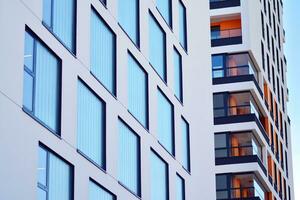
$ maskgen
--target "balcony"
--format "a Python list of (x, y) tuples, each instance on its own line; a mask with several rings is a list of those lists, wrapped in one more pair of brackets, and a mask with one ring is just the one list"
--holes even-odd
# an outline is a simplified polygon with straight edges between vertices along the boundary
[(217, 9), (222, 8), (233, 7), (240, 6), (240, 0), (210, 0), (210, 9)]
[(264, 200), (267, 195), (267, 193), (258, 180), (255, 174), (254, 173), (250, 173), (246, 174), (244, 173), (242, 174), (226, 174), (216, 175), (216, 186), (217, 190), (216, 192), (217, 200)]

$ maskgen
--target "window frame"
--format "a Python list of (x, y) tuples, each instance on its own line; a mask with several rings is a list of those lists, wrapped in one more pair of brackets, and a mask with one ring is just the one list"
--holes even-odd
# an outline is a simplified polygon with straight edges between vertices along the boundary
[(163, 20), (170, 29), (172, 32), (173, 30), (173, 11), (172, 9), (173, 5), (173, 1), (171, 0), (165, 0), (168, 1), (169, 6), (168, 7), (168, 11), (169, 19), (165, 19), (163, 12), (162, 13), (157, 4), (157, 1), (163, 1), (161, 0), (156, 0), (155, 5), (155, 7), (159, 14), (162, 18)]
[(188, 165), (186, 169), (183, 165), (183, 168), (189, 173), (191, 173), (191, 152), (190, 148), (191, 146), (190, 142), (191, 144), (190, 140), (191, 142), (190, 137), (191, 139), (190, 130), (190, 125), (186, 119), (182, 116), (181, 117), (182, 122), (184, 122), (187, 126), (187, 151), (188, 155), (186, 155), (187, 157)]
[[(183, 26), (184, 30), (183, 29), (184, 33), (184, 43), (186, 44), (182, 44), (180, 40), (179, 38), (179, 41), (179, 42), (181, 46), (185, 51), (187, 54), (188, 50), (188, 46), (187, 31), (187, 10), (185, 5), (182, 0), (178, 0), (179, 10), (181, 5), (184, 10), (184, 17), (183, 22), (184, 20), (184, 28)], [(180, 25), (179, 26), (179, 37), (180, 39)], [(179, 16), (180, 18), (180, 13)], [(178, 23), (180, 24), (180, 22)]]
[(183, 77), (183, 61), (182, 56), (175, 46), (173, 46), (173, 60), (175, 59), (175, 55), (178, 56), (179, 60), (179, 90), (180, 88), (179, 94), (180, 92), (179, 96), (177, 96), (176, 91), (176, 81), (175, 66), (175, 62), (173, 63), (174, 71), (174, 92), (175, 90), (174, 95), (178, 101), (182, 104), (183, 104), (184, 98), (184, 94), (183, 96), (184, 90), (183, 82), (184, 84)]

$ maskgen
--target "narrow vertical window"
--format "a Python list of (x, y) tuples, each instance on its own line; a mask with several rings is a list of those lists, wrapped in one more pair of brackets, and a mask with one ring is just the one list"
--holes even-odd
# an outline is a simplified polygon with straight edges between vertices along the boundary
[(128, 57), (128, 108), (129, 110), (140, 123), (146, 128), (148, 128), (148, 79), (147, 74), (129, 52)]
[(172, 104), (171, 103), (162, 92), (162, 91), (158, 89), (157, 104), (158, 106), (157, 111), (158, 117), (157, 115), (158, 133), (158, 139), (159, 141), (170, 154), (175, 155), (174, 146), (174, 132), (173, 128), (174, 124), (173, 119), (174, 121), (174, 109)]
[(156, 0), (156, 4), (159, 11), (168, 25), (169, 25), (171, 29), (172, 27), (172, 4), (171, 0)]
[(139, 0), (118, 0), (118, 20), (120, 25), (134, 43), (135, 45), (139, 47)]
[(37, 169), (38, 177), (38, 200), (58, 200), (56, 199), (65, 200), (71, 200), (73, 197), (73, 182), (72, 184), (73, 176), (73, 168), (67, 163), (52, 153), (47, 150), (43, 147), (39, 147), (38, 165)]
[(174, 48), (174, 79), (175, 91), (175, 95), (180, 102), (183, 102), (183, 89), (182, 72), (182, 58), (178, 51)]
[(96, 12), (93, 8), (91, 14), (91, 38), (90, 42), (91, 54), (91, 71), (94, 76), (103, 84), (106, 89), (114, 95), (116, 95), (116, 36), (108, 26), (103, 20)]
[(69, 49), (74, 53), (75, 53), (75, 42), (76, 22), (76, 14), (75, 10), (76, 6), (76, 0), (43, 0), (43, 23), (61, 42)]
[(179, 0), (179, 35), (180, 43), (185, 50), (187, 51), (187, 28), (186, 13), (186, 9), (183, 3)]
[(149, 19), (149, 59), (152, 66), (161, 78), (163, 81), (167, 82), (166, 67), (166, 35), (165, 33), (156, 20), (152, 14), (150, 12)]
[(114, 195), (106, 189), (99, 185), (94, 182), (95, 181), (90, 180), (89, 183), (89, 200), (116, 200), (116, 199), (115, 195)]
[(153, 151), (151, 151), (151, 200), (167, 200), (169, 199), (168, 178), (169, 180), (168, 173), (168, 166), (166, 162), (161, 158)]
[(140, 140), (139, 136), (130, 129), (123, 121), (119, 120), (119, 162), (118, 167), (119, 181), (127, 188), (131, 191), (138, 196), (140, 196)]
[(184, 168), (188, 171), (190, 171), (190, 141), (189, 126), (188, 122), (183, 118), (181, 119), (182, 121), (182, 152), (183, 160), (182, 160)]
[(79, 151), (98, 166), (104, 169), (105, 167), (105, 103), (92, 92), (82, 81), (78, 81), (77, 102), (77, 146)]
[(50, 50), (31, 34), (25, 31), (24, 67), (23, 97), (23, 107), (25, 111), (31, 115), (49, 129), (57, 134), (61, 133), (60, 132), (60, 96), (61, 92), (60, 83), (61, 72), (60, 61)]
[(180, 175), (176, 174), (176, 200), (185, 200), (185, 184), (184, 180)]

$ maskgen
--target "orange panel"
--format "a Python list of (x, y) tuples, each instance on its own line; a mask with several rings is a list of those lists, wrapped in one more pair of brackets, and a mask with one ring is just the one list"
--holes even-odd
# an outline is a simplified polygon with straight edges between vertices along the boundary
[(230, 20), (226, 21), (218, 22), (211, 23), (211, 26), (220, 26), (220, 30), (223, 31), (221, 30), (236, 29), (240, 29), (241, 27), (241, 20), (239, 19), (235, 19), (237, 20)]

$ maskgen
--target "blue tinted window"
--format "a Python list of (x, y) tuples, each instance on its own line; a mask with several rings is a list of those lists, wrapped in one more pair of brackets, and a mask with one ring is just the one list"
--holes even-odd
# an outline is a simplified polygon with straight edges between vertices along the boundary
[(118, 19), (119, 23), (134, 43), (138, 46), (139, 46), (139, 0), (118, 0)]
[(90, 181), (89, 184), (89, 198), (87, 199), (92, 200), (115, 200), (115, 196), (109, 192), (105, 189), (98, 185), (92, 181)]
[(173, 155), (175, 154), (174, 149), (174, 142), (173, 121), (173, 112), (174, 114), (173, 106), (170, 102), (158, 88), (157, 105), (158, 105), (157, 112), (158, 116), (157, 117), (158, 130), (157, 128), (158, 139), (160, 143), (164, 146), (169, 153)]
[(105, 106), (103, 102), (82, 82), (78, 80), (77, 115), (77, 145), (79, 150), (90, 159), (98, 165), (103, 168), (105, 168), (105, 149), (104, 147), (105, 143), (104, 139), (105, 135), (105, 128), (104, 130), (105, 122)]
[(167, 200), (168, 198), (168, 167), (167, 165), (155, 152), (151, 151), (151, 196), (151, 200)]
[(147, 75), (146, 73), (133, 57), (129, 53), (128, 55), (128, 106), (129, 110), (139, 121), (144, 127), (148, 128), (148, 109), (147, 105), (148, 99), (147, 101), (148, 95), (148, 82)]
[(73, 178), (73, 171), (72, 167), (61, 159), (57, 157), (57, 156), (41, 147), (39, 147), (39, 153), (38, 178), (39, 176), (38, 183), (38, 200), (46, 200), (46, 195), (48, 200), (71, 200), (73, 195), (73, 185), (71, 181)]
[(149, 59), (151, 64), (156, 71), (159, 75), (165, 82), (167, 81), (166, 76), (166, 37), (165, 33), (156, 20), (151, 13), (149, 16), (149, 48), (150, 46), (149, 53)]
[(212, 58), (212, 62), (213, 78), (217, 78), (224, 77), (224, 56), (222, 55), (213, 55)]
[(43, 22), (59, 39), (63, 44), (73, 52), (75, 52), (75, 8), (76, 0), (43, 0)]
[[(23, 96), (23, 106), (27, 112), (34, 116), (46, 126), (54, 132), (59, 133), (60, 125), (60, 62), (57, 57), (50, 52), (43, 44), (26, 32), (25, 35), (24, 68)], [(29, 57), (31, 61), (29, 61)]]
[(179, 3), (179, 35), (180, 43), (184, 48), (185, 49), (187, 50), (187, 32), (186, 28), (187, 30), (186, 19), (186, 9), (182, 2), (180, 0)]
[(118, 174), (120, 182), (123, 184), (130, 190), (137, 195), (140, 196), (140, 140), (138, 136), (125, 124), (120, 120), (119, 121), (119, 151)]
[(172, 27), (172, 7), (171, 0), (156, 0), (157, 7), (159, 11), (169, 26)]
[(174, 48), (174, 76), (175, 94), (176, 96), (182, 103), (183, 99), (183, 93), (182, 88), (183, 90), (182, 81), (182, 58), (178, 51)]
[(189, 125), (182, 117), (182, 124), (181, 122), (182, 128), (182, 151), (183, 161), (183, 165), (186, 170), (190, 171), (190, 142), (189, 137), (190, 139), (189, 130)]
[(90, 42), (91, 54), (91, 71), (95, 76), (111, 93), (115, 95), (115, 86), (116, 66), (115, 45), (116, 41), (115, 35), (105, 23), (93, 9), (91, 15), (91, 38)]
[(185, 186), (184, 179), (177, 174), (176, 177), (176, 200), (185, 200)]

